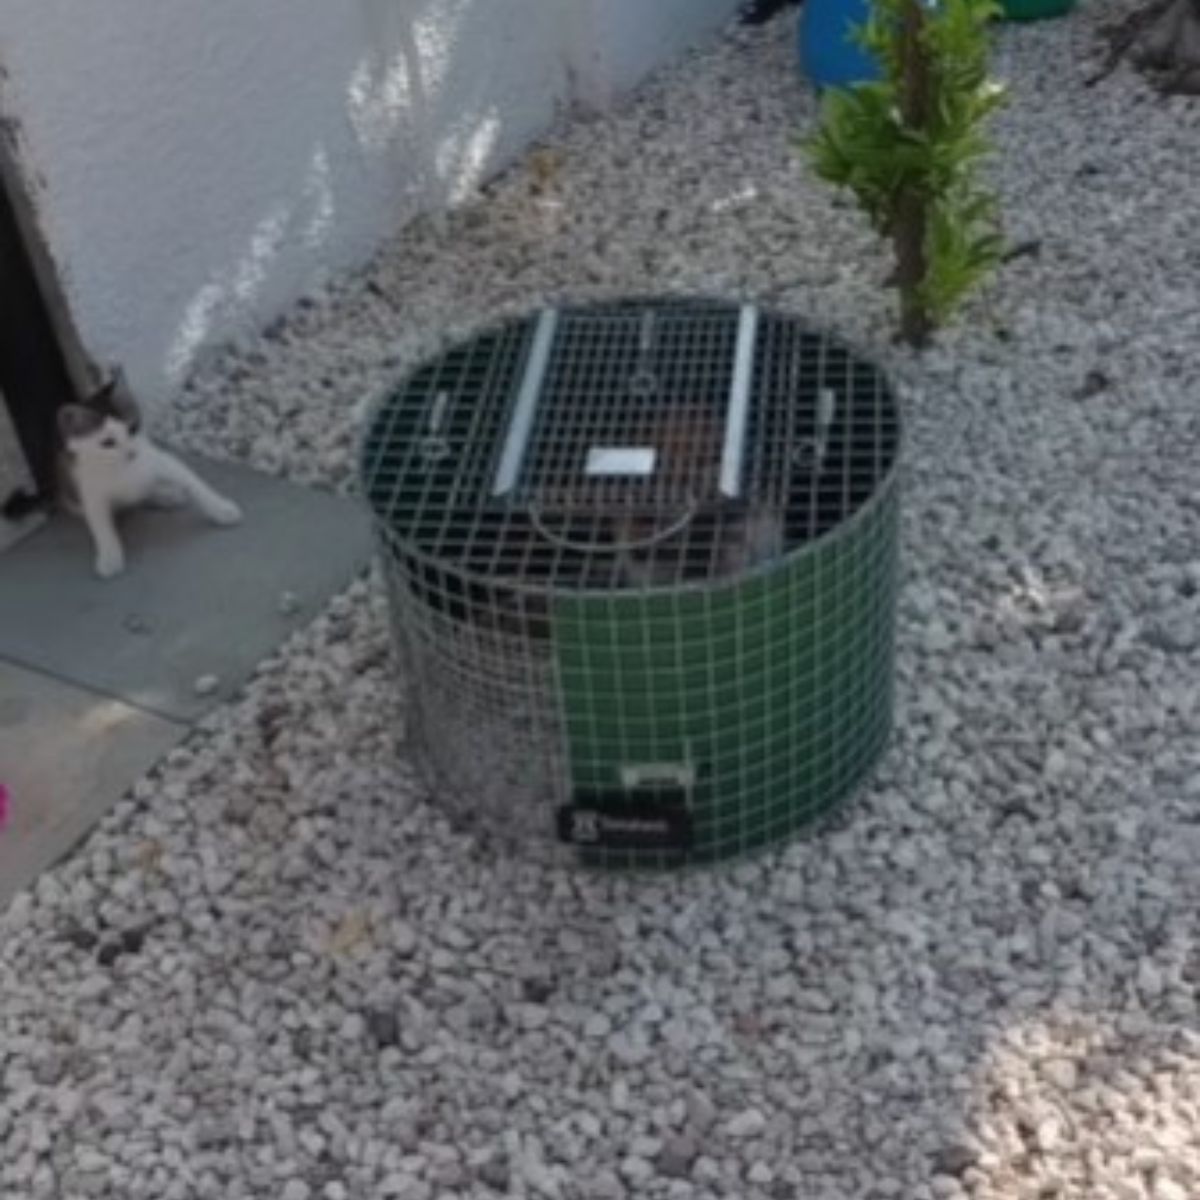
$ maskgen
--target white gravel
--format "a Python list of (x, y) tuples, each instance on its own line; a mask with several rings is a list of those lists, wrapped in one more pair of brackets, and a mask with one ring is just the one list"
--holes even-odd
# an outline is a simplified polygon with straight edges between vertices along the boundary
[(253, 684), (144, 781), (77, 853), (0, 918), (0, 1193), (8, 1200), (82, 1197), (447, 1200), (451, 1197), (896, 1200), (1183, 1200), (1200, 1195), (1200, 688), (1200, 541), (1198, 531), (1200, 101), (1158, 102), (1125, 72), (1086, 90), (1092, 6), (1068, 20), (1000, 31), (998, 60), (1017, 95), (1001, 123), (999, 177), (1014, 239), (1041, 238), (1042, 257), (1019, 260), (922, 362), (892, 349), (881, 256), (852, 209), (839, 206), (788, 151), (788, 133), (814, 110), (793, 76), (789, 21), (741, 37), (665, 76), (617, 115), (563, 131), (556, 208), (536, 203), (520, 170), (444, 225), (408, 229), (363, 273), (329, 288), (257, 341), (215, 358), (192, 383), (169, 429), (185, 442), (307, 479), (347, 484), (359, 401), (451, 332), (543, 298), (663, 288), (766, 294), (822, 320), (887, 361), (906, 386), (910, 432), (898, 733), (877, 779), (832, 832), (735, 868), (661, 879), (600, 878), (520, 862), (454, 831), (414, 785), (387, 667), (386, 623), (376, 588), (360, 582), (265, 665)]

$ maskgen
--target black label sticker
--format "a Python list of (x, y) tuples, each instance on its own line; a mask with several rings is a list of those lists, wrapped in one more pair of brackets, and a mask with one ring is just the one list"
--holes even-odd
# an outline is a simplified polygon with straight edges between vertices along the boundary
[(578, 791), (574, 803), (562, 806), (558, 812), (558, 835), (563, 842), (582, 847), (637, 850), (686, 850), (692, 845), (693, 827), (683, 788), (656, 787), (609, 793)]

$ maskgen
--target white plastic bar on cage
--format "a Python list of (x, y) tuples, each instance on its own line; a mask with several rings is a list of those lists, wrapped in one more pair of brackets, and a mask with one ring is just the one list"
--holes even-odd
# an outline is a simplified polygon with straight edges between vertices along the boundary
[(742, 305), (740, 311), (733, 371), (726, 420), (719, 484), (721, 494), (734, 499), (741, 494), (741, 477), (753, 368), (754, 351), (757, 334), (758, 312), (754, 305)]
[(837, 393), (831, 388), (823, 388), (819, 391), (815, 441), (815, 470), (819, 473), (823, 467), (828, 441), (829, 434), (837, 408)]
[(594, 446), (589, 448), (585, 462), (584, 473), (589, 476), (648, 476), (653, 473), (657, 459), (657, 450), (653, 447), (624, 447)]
[(493, 483), (493, 495), (498, 497), (507, 494), (517, 482), (531, 435), (558, 323), (558, 312), (554, 309), (544, 309), (539, 317), (530, 354), (509, 426), (499, 465)]

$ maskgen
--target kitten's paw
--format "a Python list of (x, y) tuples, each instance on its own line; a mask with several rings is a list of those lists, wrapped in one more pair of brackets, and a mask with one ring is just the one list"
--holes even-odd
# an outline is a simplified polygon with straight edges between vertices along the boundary
[(109, 579), (121, 573), (124, 569), (125, 564), (123, 552), (115, 551), (98, 553), (95, 560), (95, 572), (101, 579)]
[(228, 500), (222, 499), (210, 505), (208, 512), (209, 519), (215, 524), (223, 526), (232, 526), (241, 522), (243, 518), (243, 512), (237, 504)]

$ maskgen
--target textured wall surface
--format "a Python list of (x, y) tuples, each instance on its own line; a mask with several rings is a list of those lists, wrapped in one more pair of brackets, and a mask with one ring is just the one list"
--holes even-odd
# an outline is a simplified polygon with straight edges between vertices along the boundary
[(731, 14), (738, 0), (203, 0), (110, 0), (84, 11), (78, 0), (7, 0), (0, 10), (3, 115), (17, 118), (37, 210), (86, 346), (96, 357), (123, 360), (134, 385), (150, 400), (168, 395), (203, 346), (267, 320), (322, 274), (363, 260), (380, 239), (418, 211), (456, 201), (551, 123), (559, 105), (575, 99), (602, 104)]

